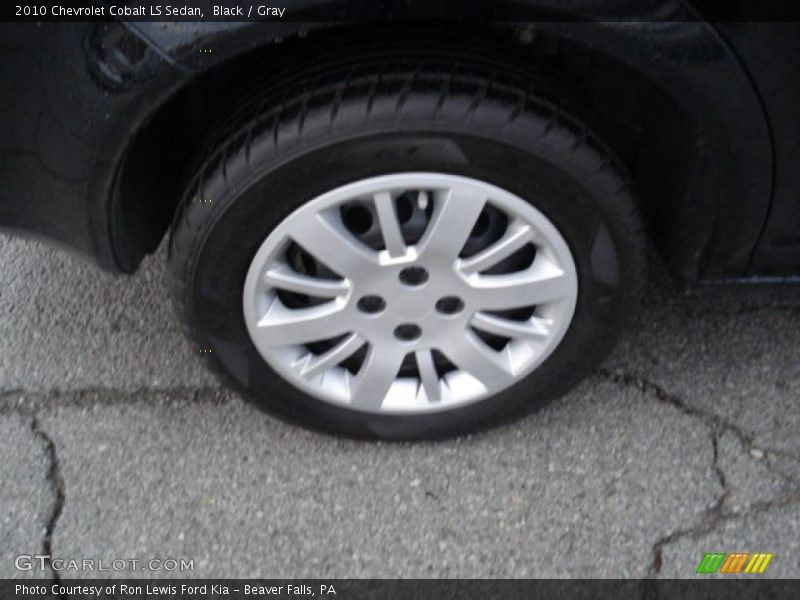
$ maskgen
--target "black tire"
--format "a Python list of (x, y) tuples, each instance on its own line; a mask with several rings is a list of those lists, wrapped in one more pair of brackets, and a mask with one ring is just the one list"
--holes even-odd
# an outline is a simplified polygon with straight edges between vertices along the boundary
[[(216, 372), (261, 408), (281, 418), (309, 427), (358, 437), (390, 439), (423, 439), (456, 435), (495, 425), (537, 408), (565, 392), (590, 373), (616, 341), (639, 296), (644, 272), (645, 238), (632, 191), (611, 153), (589, 130), (560, 107), (537, 97), (535, 83), (494, 66), (445, 56), (416, 59), (384, 57), (339, 67), (331, 64), (273, 87), (270, 94), (255, 98), (218, 139), (186, 193), (174, 223), (169, 256), (174, 302), (190, 338)], [(570, 246), (578, 271), (579, 294), (576, 312), (566, 335), (551, 356), (527, 377), (493, 397), (448, 412), (419, 415), (389, 416), (347, 410), (304, 394), (276, 374), (257, 352), (247, 332), (242, 311), (242, 288), (252, 257), (269, 232), (298, 206), (326, 191), (359, 179), (402, 171), (431, 171), (462, 175), (489, 182), (526, 199), (535, 198), (535, 206), (554, 223)]]

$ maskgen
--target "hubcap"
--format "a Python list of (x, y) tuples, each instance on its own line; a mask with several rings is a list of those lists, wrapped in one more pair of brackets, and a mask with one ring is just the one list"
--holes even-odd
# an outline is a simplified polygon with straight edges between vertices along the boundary
[(256, 349), (271, 366), (296, 387), (320, 399), (359, 411), (378, 413), (417, 413), (447, 410), (480, 400), (507, 388), (539, 366), (561, 341), (573, 316), (577, 297), (577, 273), (568, 245), (548, 218), (521, 198), (491, 184), (459, 176), (431, 173), (405, 173), (365, 179), (333, 190), (304, 204), (280, 223), (257, 250), (246, 277), (243, 300), (245, 322)]

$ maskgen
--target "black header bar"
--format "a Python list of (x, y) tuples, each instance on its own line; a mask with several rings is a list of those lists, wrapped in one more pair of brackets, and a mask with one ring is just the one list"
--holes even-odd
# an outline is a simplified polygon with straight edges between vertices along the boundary
[(369, 21), (389, 19), (477, 20), (502, 21), (632, 21), (665, 20), (688, 21), (697, 20), (736, 21), (800, 21), (800, 2), (789, 0), (696, 0), (690, 3), (683, 0), (588, 0), (573, 2), (557, 0), (256, 0), (13, 0), (0, 4), (0, 21), (16, 22), (103, 21), (121, 20), (135, 22), (239, 22), (280, 21)]

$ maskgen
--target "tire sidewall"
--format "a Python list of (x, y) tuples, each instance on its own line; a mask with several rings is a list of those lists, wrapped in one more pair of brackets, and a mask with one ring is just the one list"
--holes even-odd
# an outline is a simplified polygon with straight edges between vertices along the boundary
[[(316, 428), (361, 437), (391, 439), (421, 439), (451, 436), (494, 425), (546, 404), (586, 376), (617, 339), (625, 313), (630, 309), (636, 284), (639, 253), (619, 214), (625, 205), (618, 197), (621, 180), (612, 178), (611, 184), (594, 176), (603, 158), (578, 153), (555, 155), (551, 143), (514, 143), (511, 135), (499, 142), (497, 132), (477, 133), (474, 127), (413, 127), (406, 123), (401, 131), (360, 131), (358, 135), (333, 135), (280, 152), (261, 152), (262, 161), (233, 160), (223, 184), (212, 185), (202, 194), (208, 205), (207, 226), (196, 244), (187, 270), (187, 310), (199, 344), (212, 350), (211, 357), (250, 401), (273, 414)], [(574, 318), (564, 338), (543, 364), (512, 386), (487, 399), (446, 412), (415, 415), (385, 415), (356, 412), (311, 397), (281, 378), (261, 357), (248, 334), (243, 315), (242, 292), (246, 275), (256, 251), (274, 228), (302, 204), (334, 188), (366, 178), (405, 172), (430, 172), (466, 176), (499, 186), (531, 203), (555, 225), (570, 247), (578, 274), (578, 298)]]

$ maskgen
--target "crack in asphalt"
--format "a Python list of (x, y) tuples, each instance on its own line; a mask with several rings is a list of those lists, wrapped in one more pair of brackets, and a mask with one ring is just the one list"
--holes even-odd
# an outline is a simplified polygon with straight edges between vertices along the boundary
[[(646, 576), (655, 577), (663, 567), (663, 548), (685, 537), (697, 538), (714, 530), (727, 521), (741, 519), (800, 502), (800, 481), (777, 468), (771, 457), (780, 457), (799, 462), (800, 458), (793, 453), (757, 445), (753, 434), (723, 416), (691, 406), (679, 397), (668, 392), (663, 386), (635, 373), (601, 368), (596, 371), (598, 376), (612, 383), (635, 388), (662, 403), (670, 404), (686, 415), (700, 420), (708, 430), (712, 452), (712, 467), (721, 489), (720, 494), (695, 525), (669, 533), (656, 540), (652, 548), (652, 560)], [(105, 406), (118, 404), (171, 402), (175, 401), (224, 405), (233, 397), (222, 387), (206, 387), (200, 388), (176, 387), (161, 389), (142, 388), (134, 391), (104, 388), (97, 388), (81, 390), (31, 393), (24, 390), (0, 391), (0, 414), (21, 413), (31, 417), (31, 432), (44, 443), (49, 463), (47, 476), (54, 498), (41, 546), (43, 555), (51, 556), (53, 535), (65, 504), (65, 486), (55, 442), (41, 426), (38, 416), (41, 411), (54, 408), (54, 394), (58, 399), (55, 408)], [(727, 432), (732, 432), (739, 441), (744, 452), (762, 451), (766, 468), (794, 486), (794, 490), (773, 499), (753, 503), (748, 510), (741, 512), (725, 512), (725, 505), (731, 493), (725, 473), (720, 462), (720, 439)], [(60, 577), (47, 559), (55, 583), (60, 583)], [(181, 399), (172, 399), (173, 394)]]
[(686, 537), (696, 539), (705, 534), (712, 532), (725, 522), (745, 519), (780, 508), (795, 504), (800, 503), (800, 494), (795, 491), (789, 492), (774, 499), (753, 503), (747, 511), (741, 512), (726, 513), (722, 511), (724, 503), (731, 492), (726, 489), (712, 506), (704, 514), (699, 523), (689, 528), (678, 530), (657, 540), (652, 549), (653, 560), (646, 577), (655, 577), (660, 571), (663, 564), (663, 548), (672, 543)]
[[(31, 430), (36, 437), (43, 441), (48, 461), (47, 479), (54, 497), (53, 503), (46, 524), (41, 546), (46, 563), (50, 569), (54, 583), (61, 583), (60, 573), (52, 567), (52, 542), (55, 529), (64, 507), (65, 501), (65, 485), (57, 450), (55, 442), (41, 426), (38, 416), (34, 414), (31, 418)], [(66, 596), (59, 595), (60, 599)]]
[[(155, 390), (148, 388), (132, 391), (97, 388), (72, 392), (29, 393), (23, 390), (12, 390), (0, 393), (0, 415), (9, 414), (20, 414), (30, 418), (30, 429), (33, 435), (43, 443), (48, 463), (46, 477), (53, 496), (52, 506), (46, 520), (41, 546), (41, 552), (50, 571), (53, 583), (60, 584), (62, 580), (58, 571), (52, 566), (52, 549), (55, 530), (64, 508), (66, 497), (65, 492), (66, 488), (56, 444), (54, 440), (41, 425), (39, 415), (43, 410), (64, 407), (106, 406), (123, 403), (170, 401), (169, 395), (180, 395), (182, 401), (212, 404), (222, 405), (228, 402), (230, 397), (224, 393), (224, 388), (171, 388), (163, 390)], [(69, 600), (67, 595), (58, 595), (59, 600)], [(54, 408), (53, 403), (54, 396), (60, 401)]]
[[(46, 520), (41, 546), (41, 552), (50, 571), (52, 582), (59, 585), (62, 581), (60, 574), (52, 565), (52, 549), (55, 530), (64, 508), (66, 497), (65, 491), (66, 487), (56, 444), (54, 440), (41, 425), (39, 414), (45, 410), (64, 407), (108, 406), (121, 403), (170, 402), (170, 395), (180, 395), (183, 402), (199, 403), (223, 405), (230, 401), (230, 395), (225, 393), (224, 388), (171, 388), (163, 390), (144, 388), (132, 392), (128, 391), (98, 388), (73, 392), (28, 393), (23, 390), (13, 390), (0, 393), (0, 415), (11, 414), (19, 414), (30, 418), (30, 432), (43, 443), (48, 463), (46, 477), (53, 496), (52, 506)], [(55, 596), (61, 600), (69, 600), (68, 596), (60, 594)], [(52, 406), (54, 397), (59, 399), (58, 405)]]
[[(634, 387), (644, 393), (654, 395), (659, 402), (669, 403), (688, 416), (702, 420), (709, 430), (717, 434), (718, 438), (727, 432), (733, 433), (737, 438), (746, 452), (759, 451), (763, 452), (766, 459), (769, 455), (780, 456), (800, 463), (800, 455), (775, 448), (757, 444), (754, 435), (732, 421), (720, 415), (691, 406), (679, 397), (666, 391), (664, 387), (641, 376), (617, 370), (611, 370), (604, 368), (599, 368), (596, 373), (601, 377), (614, 383)], [(800, 483), (793, 478), (775, 469), (776, 474), (796, 484)], [(712, 436), (712, 443), (716, 444), (718, 440), (714, 441)]]
[(724, 470), (720, 462), (719, 446), (721, 437), (727, 432), (732, 432), (739, 440), (744, 451), (750, 453), (754, 450), (764, 452), (766, 468), (794, 486), (800, 486), (800, 482), (776, 468), (769, 458), (770, 454), (798, 460), (793, 454), (756, 445), (754, 436), (736, 424), (722, 416), (693, 407), (677, 396), (666, 391), (664, 387), (643, 377), (622, 371), (599, 368), (597, 374), (601, 377), (615, 384), (633, 387), (656, 398), (659, 402), (668, 403), (690, 417), (698, 419), (708, 428), (712, 450), (712, 468), (720, 484), (721, 492), (713, 504), (703, 514), (699, 522), (691, 527), (675, 531), (656, 540), (652, 548), (652, 561), (648, 569), (647, 577), (655, 577), (660, 572), (663, 565), (663, 547), (685, 537), (697, 538), (714, 530), (726, 521), (743, 519), (800, 502), (800, 492), (795, 489), (773, 499), (753, 503), (748, 510), (741, 512), (724, 512), (725, 504), (731, 493)]
[[(756, 448), (753, 435), (749, 433), (735, 423), (719, 415), (690, 406), (680, 398), (666, 391), (664, 387), (645, 378), (637, 375), (616, 370), (601, 368), (597, 372), (601, 377), (615, 383), (634, 387), (645, 393), (653, 394), (659, 401), (671, 404), (687, 415), (702, 420), (707, 427), (713, 432), (717, 432), (721, 435), (727, 431), (734, 433), (747, 451)], [(767, 451), (769, 449), (758, 447), (758, 449)]]
[[(173, 388), (162, 391), (144, 389), (133, 392), (103, 389), (82, 390), (77, 392), (62, 392), (31, 394), (18, 390), (0, 393), (0, 415), (11, 414), (19, 414), (30, 418), (30, 432), (43, 443), (48, 464), (46, 478), (53, 496), (53, 502), (46, 520), (41, 545), (41, 554), (50, 570), (52, 582), (59, 585), (62, 581), (60, 573), (52, 565), (53, 545), (53, 537), (66, 501), (66, 487), (55, 441), (42, 426), (39, 415), (42, 411), (63, 407), (90, 406), (105, 406), (119, 403), (122, 396), (128, 403), (139, 402), (158, 402), (152, 396), (176, 394), (189, 398), (183, 401), (222, 405), (229, 401), (222, 388)], [(55, 408), (52, 404), (54, 395), (62, 400)], [(57, 594), (58, 600), (69, 600), (69, 595)]]

